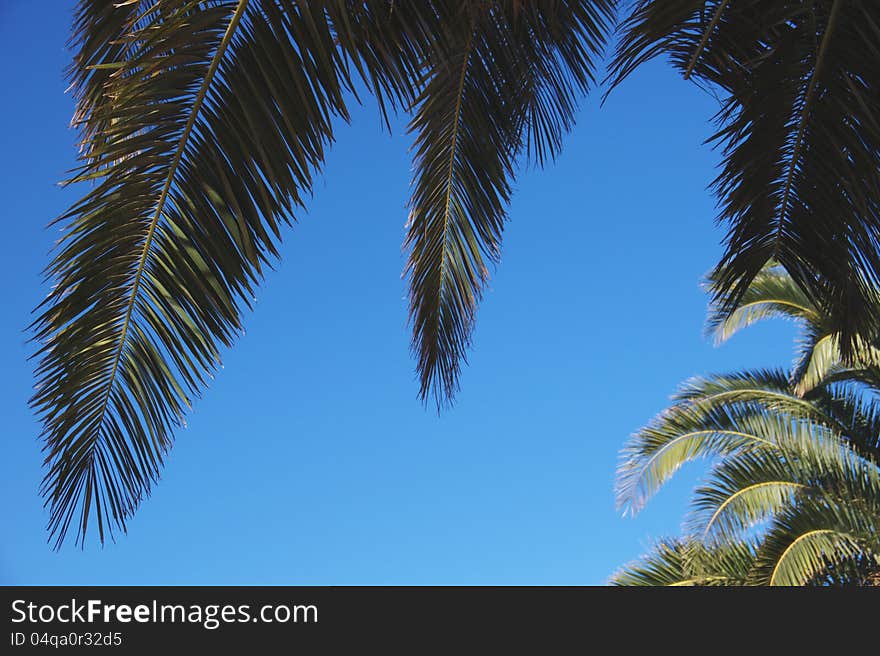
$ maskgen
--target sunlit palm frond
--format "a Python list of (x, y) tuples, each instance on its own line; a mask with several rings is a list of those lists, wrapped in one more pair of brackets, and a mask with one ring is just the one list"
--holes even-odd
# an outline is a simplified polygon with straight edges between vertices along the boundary
[(697, 541), (681, 540), (665, 540), (657, 543), (648, 554), (623, 568), (611, 577), (610, 584), (617, 586), (736, 586), (745, 584), (755, 559), (755, 546), (746, 541), (722, 545), (707, 549)]
[(856, 354), (848, 361), (844, 359), (839, 336), (833, 332), (820, 335), (810, 330), (811, 334), (802, 341), (800, 355), (792, 372), (792, 379), (795, 383), (794, 391), (802, 396), (812, 389), (829, 380), (831, 376), (839, 376), (845, 372), (856, 369), (870, 370), (880, 365), (880, 349), (872, 343), (857, 335), (852, 340), (856, 347)]
[(722, 208), (718, 219), (727, 225), (726, 251), (714, 273), (716, 296), (730, 309), (737, 305), (765, 264), (772, 260), (782, 265), (831, 320), (831, 332), (840, 337), (840, 347), (846, 360), (859, 352), (856, 334), (873, 341), (880, 319), (877, 287), (880, 280), (880, 250), (877, 245), (880, 222), (880, 19), (875, 3), (857, 0), (758, 0), (750, 3), (727, 0), (640, 0), (621, 26), (622, 35), (610, 77), (616, 85), (646, 60), (666, 54), (684, 75), (724, 96), (717, 118), (719, 129), (710, 139), (722, 149), (722, 171), (713, 184)]
[(746, 531), (800, 503), (824, 503), (830, 507), (839, 504), (857, 504), (871, 499), (880, 504), (880, 472), (873, 461), (864, 457), (845, 437), (812, 421), (780, 421), (773, 429), (772, 439), (776, 447), (773, 452), (734, 453), (724, 458), (711, 472), (706, 483), (696, 491), (689, 523), (691, 530), (717, 542), (738, 538)]
[(807, 484), (792, 480), (790, 474), (784, 467), (779, 453), (768, 457), (766, 453), (740, 453), (732, 457), (723, 459), (711, 472), (707, 480), (696, 490), (686, 525), (704, 541), (715, 544), (740, 536), (770, 519), (787, 506), (795, 502), (797, 496), (808, 492)]
[[(795, 392), (801, 396), (822, 383), (833, 374), (838, 376), (849, 369), (868, 369), (879, 366), (880, 350), (874, 344), (858, 335), (852, 338), (857, 347), (855, 355), (848, 362), (843, 358), (839, 336), (833, 331), (833, 322), (809, 297), (783, 268), (771, 262), (759, 272), (736, 305), (729, 305), (724, 298), (716, 299), (711, 303), (706, 331), (715, 336), (716, 343), (722, 343), (740, 330), (761, 321), (776, 318), (792, 319), (799, 324), (798, 357), (791, 374)], [(707, 284), (710, 288), (717, 281), (710, 279)]]
[[(822, 313), (802, 303), (790, 303), (793, 284), (787, 274), (773, 272), (772, 290), (764, 270), (743, 302), (760, 308), (760, 316), (715, 308), (714, 326), (736, 329), (760, 319), (783, 315), (802, 322), (802, 343), (809, 345), (790, 376), (780, 371), (756, 371), (691, 379), (674, 397), (675, 404), (635, 435), (625, 449), (618, 473), (618, 502), (629, 510), (636, 510), (685, 463), (700, 457), (714, 458), (714, 464), (696, 492), (685, 525), (687, 549), (663, 549), (651, 555), (645, 563), (624, 571), (626, 582), (663, 585), (662, 576), (676, 570), (687, 581), (690, 573), (716, 570), (719, 550), (753, 540), (756, 548), (744, 582), (750, 585), (820, 585), (871, 584), (880, 570), (880, 530), (880, 403), (876, 365), (861, 358), (847, 364), (839, 353), (837, 336), (823, 329)], [(874, 346), (865, 340), (860, 349), (863, 358)], [(764, 304), (785, 298), (785, 309)], [(695, 570), (698, 559), (704, 570)]]
[[(819, 329), (827, 322), (821, 312), (804, 292), (781, 267), (771, 265), (763, 269), (758, 273), (737, 304), (732, 306), (723, 302), (712, 302), (707, 323), (707, 332), (713, 335), (717, 344), (721, 344), (739, 331), (760, 321), (776, 318), (784, 318), (794, 320), (803, 325), (815, 326)], [(710, 279), (707, 286), (711, 287), (713, 281)]]
[(801, 408), (809, 410), (810, 405), (791, 393), (789, 374), (781, 369), (757, 369), (748, 371), (714, 375), (706, 377), (694, 377), (686, 381), (672, 397), (675, 403), (699, 404), (708, 410), (719, 404), (747, 403), (758, 402), (769, 408)]
[(649, 498), (683, 465), (693, 460), (716, 457), (742, 450), (773, 448), (773, 437), (776, 424), (783, 421), (773, 410), (785, 411), (788, 415), (820, 418), (833, 423), (833, 419), (787, 390), (787, 379), (782, 372), (759, 371), (736, 375), (690, 380), (678, 394), (674, 405), (656, 417), (650, 424), (633, 435), (621, 454), (621, 462), (617, 474), (617, 505), (631, 512), (639, 511)]
[[(754, 569), (750, 575), (750, 583), (754, 585), (793, 586), (810, 584), (833, 572), (851, 572), (848, 582), (860, 583), (859, 574), (851, 571), (866, 561), (871, 569), (876, 569), (880, 563), (880, 507), (875, 499), (863, 499), (851, 499), (849, 503), (827, 503), (822, 500), (809, 500), (789, 507), (775, 518), (759, 548)], [(853, 581), (852, 573), (857, 574)]]

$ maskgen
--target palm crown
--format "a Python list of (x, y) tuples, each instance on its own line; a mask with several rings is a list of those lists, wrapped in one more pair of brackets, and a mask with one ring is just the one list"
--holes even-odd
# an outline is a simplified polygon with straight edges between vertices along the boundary
[(826, 318), (778, 266), (762, 270), (736, 310), (728, 314), (715, 307), (708, 325), (721, 340), (757, 320), (780, 316), (797, 319), (802, 329), (801, 351), (791, 372), (755, 371), (690, 380), (675, 397), (675, 404), (634, 436), (624, 452), (618, 475), (618, 502), (633, 513), (686, 462), (707, 457), (716, 461), (704, 483), (695, 491), (683, 538), (659, 543), (652, 553), (618, 573), (612, 580), (621, 585), (748, 584), (782, 585), (863, 583), (874, 578), (880, 569), (880, 409), (873, 397), (880, 389), (876, 359), (844, 364)]

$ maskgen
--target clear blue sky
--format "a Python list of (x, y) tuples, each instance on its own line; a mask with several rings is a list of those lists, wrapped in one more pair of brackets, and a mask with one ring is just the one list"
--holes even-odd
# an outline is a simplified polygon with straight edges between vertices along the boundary
[(401, 246), (411, 170), (404, 119), (384, 133), (373, 104), (354, 109), (351, 125), (342, 124), (306, 216), (284, 236), (283, 260), (262, 286), (255, 312), (246, 317), (247, 333), (224, 358), (224, 368), (179, 433), (162, 480), (117, 542), (53, 552), (46, 542), (46, 515), (37, 491), (41, 476), (39, 428), (26, 404), (34, 382), (25, 332), (30, 310), (45, 292), (40, 273), (57, 234), (45, 228), (83, 189), (62, 189), (56, 184), (75, 163), (75, 133), (68, 128), (73, 106), (63, 78), (71, 3), (3, 0), (0, 5), (3, 149), (0, 164), (4, 219), (0, 250), (0, 413), (4, 448), (0, 460), (0, 584), (600, 584), (621, 564), (641, 554), (654, 538), (676, 532), (697, 467), (660, 495), (634, 520), (615, 512), (612, 487), (619, 449), (629, 434), (662, 409), (679, 382), (696, 373), (789, 363), (792, 353), (789, 325), (758, 326), (717, 350), (701, 333), (707, 303), (698, 282), (719, 255), (722, 230), (714, 225), (714, 202), (707, 190), (718, 156), (703, 144), (716, 102), (659, 62), (640, 70), (599, 109), (597, 94), (587, 100), (560, 159), (545, 170), (524, 171), (517, 182), (501, 262), (486, 293), (457, 405), (440, 416), (420, 404), (409, 347)]

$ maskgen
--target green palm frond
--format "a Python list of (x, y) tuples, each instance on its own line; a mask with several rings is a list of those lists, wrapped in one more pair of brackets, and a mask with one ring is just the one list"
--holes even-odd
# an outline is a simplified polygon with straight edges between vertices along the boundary
[(164, 0), (160, 2), (81, 3), (77, 16), (77, 53), (72, 77), (78, 103), (77, 120), (83, 135), (82, 164), (73, 181), (91, 181), (93, 186), (62, 218), (65, 230), (47, 274), (55, 283), (35, 322), (39, 386), (31, 402), (43, 419), (47, 471), (42, 488), (50, 511), (49, 531), (58, 547), (71, 529), (81, 542), (93, 520), (101, 540), (121, 528), (158, 478), (174, 429), (219, 362), (219, 352), (241, 329), (241, 307), (248, 306), (266, 261), (275, 255), (281, 227), (309, 191), (314, 170), (321, 164), (334, 116), (347, 116), (342, 94), (349, 84), (335, 41), (337, 35), (318, 5), (288, 2)]
[(830, 505), (856, 503), (860, 500), (873, 499), (880, 501), (880, 472), (874, 462), (863, 457), (842, 435), (809, 421), (783, 421), (774, 426), (772, 438), (776, 447), (773, 452), (740, 452), (725, 457), (711, 472), (706, 483), (696, 491), (689, 525), (692, 531), (717, 542), (735, 538), (755, 526), (804, 501), (815, 503), (821, 500)]
[(744, 449), (773, 448), (772, 434), (776, 423), (782, 420), (773, 411), (785, 412), (788, 416), (812, 418), (825, 424), (836, 424), (835, 418), (790, 391), (787, 376), (783, 371), (760, 371), (693, 379), (687, 382), (674, 397), (674, 405), (659, 415), (647, 426), (632, 436), (622, 453), (617, 475), (617, 506), (636, 513), (644, 504), (681, 466), (693, 460), (718, 456)]
[(830, 504), (819, 501), (810, 501), (789, 507), (777, 517), (760, 546), (750, 580), (751, 584), (792, 586), (808, 584), (832, 571), (849, 569), (857, 562), (867, 560), (875, 569), (880, 563), (880, 520), (880, 507), (875, 503), (844, 503)]
[[(758, 273), (737, 304), (733, 305), (723, 302), (716, 302), (711, 305), (707, 325), (707, 332), (715, 337), (716, 344), (721, 344), (739, 331), (757, 322), (774, 318), (787, 318), (809, 326), (820, 327), (827, 322), (821, 312), (804, 292), (780, 266), (771, 265), (765, 267)], [(709, 281), (710, 288), (713, 281)]]
[(639, 560), (628, 564), (610, 578), (610, 584), (618, 586), (660, 586), (675, 585), (682, 581), (687, 579), (685, 550), (686, 546), (683, 542), (674, 540), (660, 541), (653, 546), (650, 552), (643, 556)]
[(792, 372), (792, 379), (795, 383), (794, 391), (802, 396), (812, 389), (829, 380), (831, 376), (839, 377), (847, 371), (857, 369), (870, 371), (880, 366), (880, 349), (875, 344), (856, 335), (852, 340), (856, 347), (856, 354), (848, 362), (843, 358), (839, 335), (832, 333), (818, 334), (814, 331), (809, 331), (811, 334), (802, 341), (801, 354)]
[(618, 507), (633, 514), (639, 511), (651, 496), (684, 465), (694, 460), (712, 458), (744, 450), (773, 449), (773, 441), (765, 436), (759, 417), (743, 417), (737, 422), (716, 416), (694, 413), (685, 408), (673, 408), (633, 436), (623, 451), (617, 474), (616, 495)]
[(753, 281), (768, 261), (780, 263), (832, 321), (831, 332), (839, 337), (845, 360), (859, 352), (856, 335), (873, 339), (880, 320), (877, 285), (880, 280), (880, 253), (876, 246), (876, 228), (880, 215), (880, 25), (875, 4), (864, 0), (757, 0), (749, 3), (727, 0), (640, 0), (621, 26), (622, 36), (609, 77), (616, 85), (645, 61), (665, 54), (684, 75), (722, 95), (717, 131), (710, 139), (722, 149), (721, 172), (713, 184), (721, 208), (719, 220), (727, 225), (726, 250), (714, 274), (716, 297), (730, 309), (739, 304)]
[(691, 403), (713, 401), (728, 403), (741, 401), (748, 402), (759, 398), (770, 406), (776, 402), (787, 408), (792, 404), (807, 407), (803, 401), (795, 397), (791, 397), (791, 393), (788, 373), (779, 369), (757, 369), (749, 371), (715, 375), (708, 377), (694, 377), (686, 381), (672, 397), (675, 403)]
[(573, 124), (576, 107), (576, 92), (586, 92), (603, 45), (614, 2), (548, 2), (466, 3), (450, 16), (425, 62), (424, 80), (409, 129), (415, 134), (415, 177), (406, 243), (409, 255), (406, 271), (410, 286), (410, 312), (422, 399), (432, 394), (439, 405), (453, 398), (471, 337), (477, 305), (489, 276), (488, 264), (497, 262), (517, 155), (524, 150), (540, 163), (558, 151), (562, 134)]
[(795, 502), (797, 496), (810, 491), (805, 483), (790, 480), (788, 472), (779, 470), (780, 459), (756, 454), (740, 454), (734, 458), (724, 459), (712, 472), (708, 481), (696, 490), (687, 524), (702, 540), (713, 543), (724, 542), (734, 536), (741, 535), (772, 518), (787, 506)]
[[(809, 297), (783, 268), (771, 262), (759, 272), (736, 305), (727, 304), (726, 299), (717, 299), (711, 304), (706, 331), (715, 336), (716, 343), (721, 344), (740, 330), (761, 321), (776, 318), (792, 319), (799, 324), (798, 357), (791, 375), (795, 392), (801, 396), (821, 384), (831, 375), (839, 376), (850, 369), (875, 369), (880, 361), (880, 350), (872, 343), (858, 335), (852, 338), (857, 347), (855, 356), (847, 363), (842, 354), (839, 336), (834, 333), (831, 320)], [(710, 278), (707, 285), (711, 287), (717, 281)]]
[(663, 547), (643, 562), (624, 571), (623, 580), (630, 584), (665, 584), (674, 572), (688, 582), (720, 568), (719, 554), (729, 546), (755, 541), (750, 565), (741, 582), (750, 585), (821, 585), (868, 584), (876, 580), (880, 550), (880, 403), (875, 362), (864, 359), (874, 345), (858, 336), (861, 355), (848, 364), (841, 356), (838, 337), (824, 327), (823, 313), (805, 303), (788, 275), (772, 268), (763, 270), (742, 302), (750, 307), (729, 310), (716, 306), (709, 324), (725, 336), (758, 320), (780, 315), (797, 319), (802, 325), (803, 356), (791, 373), (762, 370), (692, 379), (674, 396), (674, 405), (633, 436), (624, 451), (618, 474), (618, 503), (635, 511), (686, 462), (705, 456), (715, 460), (703, 483), (696, 489), (685, 525), (684, 548)]
[(755, 546), (745, 541), (708, 548), (695, 541), (683, 540), (663, 540), (654, 545), (650, 552), (638, 560), (627, 565), (611, 577), (610, 584), (617, 586), (730, 586), (745, 585), (755, 559)]

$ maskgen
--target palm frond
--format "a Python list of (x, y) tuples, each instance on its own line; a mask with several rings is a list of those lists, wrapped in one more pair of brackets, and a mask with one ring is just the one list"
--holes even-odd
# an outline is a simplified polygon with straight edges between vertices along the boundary
[(795, 383), (795, 392), (802, 396), (811, 390), (829, 380), (831, 376), (840, 377), (845, 372), (856, 369), (870, 371), (880, 366), (880, 349), (873, 343), (857, 335), (851, 340), (857, 349), (849, 361), (845, 360), (839, 336), (835, 333), (828, 333), (820, 335), (813, 331), (802, 343), (800, 356), (792, 372), (792, 379)]
[(686, 570), (686, 557), (685, 553), (686, 546), (683, 542), (675, 540), (659, 541), (650, 551), (638, 560), (627, 565), (613, 575), (610, 580), (610, 585), (621, 586), (660, 586), (675, 585), (688, 578)]
[(842, 433), (847, 441), (865, 458), (880, 463), (880, 399), (876, 398), (873, 391), (878, 389), (876, 376), (868, 376), (866, 380), (862, 380), (862, 372), (857, 370), (846, 370), (831, 375), (818, 387), (811, 390), (805, 397), (825, 414), (833, 418), (837, 425), (845, 427)]
[(838, 0), (805, 3), (798, 0), (756, 0), (752, 2), (673, 0), (640, 0), (620, 27), (623, 33), (609, 77), (615, 86), (644, 61), (665, 54), (684, 75), (724, 95), (717, 118), (719, 129), (709, 140), (720, 146), (723, 157), (721, 172), (712, 185), (722, 207), (718, 219), (727, 225), (726, 250), (714, 273), (716, 298), (732, 311), (768, 261), (779, 262), (831, 320), (831, 332), (839, 337), (841, 350), (846, 361), (859, 353), (856, 334), (873, 341), (880, 316), (877, 288), (880, 277), (880, 249), (877, 242), (880, 217), (880, 19), (873, 2)]
[(784, 371), (759, 371), (692, 379), (674, 396), (675, 404), (655, 418), (650, 424), (633, 435), (622, 451), (616, 479), (617, 504), (628, 512), (637, 513), (652, 495), (685, 464), (694, 460), (728, 455), (742, 450), (775, 449), (775, 438), (789, 430), (785, 427), (793, 421), (811, 421), (829, 429), (846, 431), (839, 419), (809, 401), (794, 395)]
[(650, 552), (638, 560), (627, 565), (611, 577), (610, 584), (617, 586), (733, 586), (745, 584), (755, 559), (755, 546), (745, 541), (707, 548), (696, 541), (686, 540), (663, 540), (654, 545)]
[[(796, 321), (800, 328), (797, 360), (791, 374), (795, 392), (800, 396), (823, 383), (831, 375), (839, 376), (852, 369), (875, 369), (880, 361), (880, 350), (868, 340), (856, 335), (853, 340), (857, 347), (855, 356), (847, 363), (843, 357), (839, 336), (834, 333), (831, 320), (809, 297), (783, 268), (771, 262), (758, 273), (736, 305), (730, 305), (724, 297), (711, 302), (706, 331), (714, 336), (717, 344), (723, 343), (738, 331), (763, 320), (778, 318), (784, 318)], [(707, 285), (710, 289), (718, 281), (710, 277)]]
[[(761, 458), (747, 453), (741, 457), (723, 461), (710, 477), (710, 481), (696, 490), (692, 514), (688, 521), (688, 526), (699, 528), (702, 539), (712, 543), (720, 543), (735, 535), (741, 535), (767, 521), (794, 502), (797, 495), (806, 492), (806, 484), (789, 480), (787, 476), (778, 473), (774, 477), (766, 465), (774, 462), (774, 458)], [(762, 473), (761, 477), (749, 478), (756, 470)], [(751, 460), (752, 467), (742, 467), (745, 460)], [(758, 460), (763, 467), (755, 466)]]
[(46, 275), (54, 285), (34, 321), (39, 386), (31, 402), (44, 423), (46, 477), (42, 488), (50, 512), (49, 531), (58, 547), (72, 528), (80, 542), (95, 522), (101, 541), (121, 529), (158, 478), (176, 426), (219, 364), (220, 352), (241, 330), (241, 308), (249, 305), (264, 268), (276, 255), (282, 224), (295, 219), (332, 137), (333, 120), (348, 118), (343, 94), (355, 92), (350, 76), (357, 74), (377, 96), (383, 112), (414, 109), (417, 172), (408, 239), (412, 310), (422, 397), (434, 392), (438, 400), (452, 398), (488, 261), (496, 259), (516, 155), (524, 152), (539, 163), (556, 154), (573, 119), (578, 95), (587, 89), (610, 22), (613, 0), (395, 3), (386, 0), (299, 2), (292, 0), (135, 0), (123, 3), (82, 1), (76, 15), (74, 41), (77, 51), (71, 73), (82, 140), (81, 165), (72, 180), (94, 185), (60, 220), (65, 230)]
[(878, 508), (875, 503), (868, 509), (858, 504), (807, 502), (789, 508), (775, 519), (773, 527), (769, 530), (758, 551), (755, 566), (749, 577), (752, 585), (790, 586), (805, 585), (823, 577), (830, 570), (851, 567), (853, 563), (866, 558), (875, 568), (880, 564), (880, 544), (878, 540)]
[(664, 584), (674, 573), (687, 582), (699, 584), (699, 575), (720, 569), (719, 555), (727, 547), (748, 541), (755, 546), (741, 583), (752, 585), (821, 585), (872, 584), (878, 571), (880, 520), (880, 388), (874, 342), (856, 334), (859, 353), (847, 363), (841, 354), (840, 341), (823, 309), (811, 304), (789, 275), (771, 263), (759, 273), (737, 306), (727, 308), (717, 300), (711, 305), (710, 328), (723, 339), (739, 329), (767, 317), (785, 316), (801, 323), (801, 358), (790, 373), (762, 370), (692, 379), (674, 396), (674, 405), (629, 440), (618, 473), (618, 503), (634, 511), (684, 463), (703, 456), (715, 459), (704, 482), (696, 489), (685, 524), (684, 549), (665, 547), (618, 575), (629, 584)]
[(443, 23), (445, 29), (437, 35), (424, 64), (424, 79), (409, 129), (415, 134), (415, 178), (405, 245), (409, 252), (406, 270), (410, 287), (410, 312), (422, 399), (432, 395), (439, 406), (454, 396), (471, 337), (476, 309), (489, 275), (488, 265), (497, 262), (517, 155), (524, 150), (540, 164), (558, 151), (562, 134), (573, 124), (577, 94), (587, 91), (603, 46), (614, 1), (573, 2), (550, 0), (537, 2), (467, 3), (457, 5)]
[(741, 452), (727, 456), (714, 468), (705, 484), (696, 492), (689, 524), (692, 530), (717, 543), (741, 536), (744, 532), (802, 502), (816, 503), (821, 500), (831, 508), (836, 504), (851, 504), (867, 499), (880, 500), (880, 471), (874, 462), (863, 457), (843, 436), (810, 421), (777, 422), (772, 437), (775, 447), (773, 452)]
[[(821, 312), (804, 292), (781, 267), (771, 265), (764, 268), (758, 273), (743, 295), (735, 305), (717, 300), (711, 304), (707, 325), (707, 332), (715, 337), (716, 344), (721, 344), (739, 331), (760, 321), (775, 318), (784, 318), (796, 321), (802, 325), (820, 328), (826, 321)], [(710, 278), (707, 285), (711, 288), (713, 282)]]
[(77, 120), (83, 135), (82, 166), (72, 181), (91, 181), (94, 185), (61, 219), (65, 230), (47, 274), (55, 284), (35, 320), (39, 386), (31, 402), (44, 422), (46, 476), (42, 488), (50, 511), (49, 532), (59, 547), (71, 529), (82, 543), (93, 520), (101, 541), (121, 529), (155, 483), (172, 440), (172, 431), (219, 362), (219, 352), (241, 329), (241, 307), (249, 305), (263, 267), (275, 254), (281, 226), (309, 191), (314, 170), (321, 164), (334, 116), (347, 116), (342, 94), (348, 83), (332, 29), (321, 6), (283, 1), (144, 1), (127, 3), (81, 2), (77, 14), (77, 52), (72, 78), (78, 103)]

